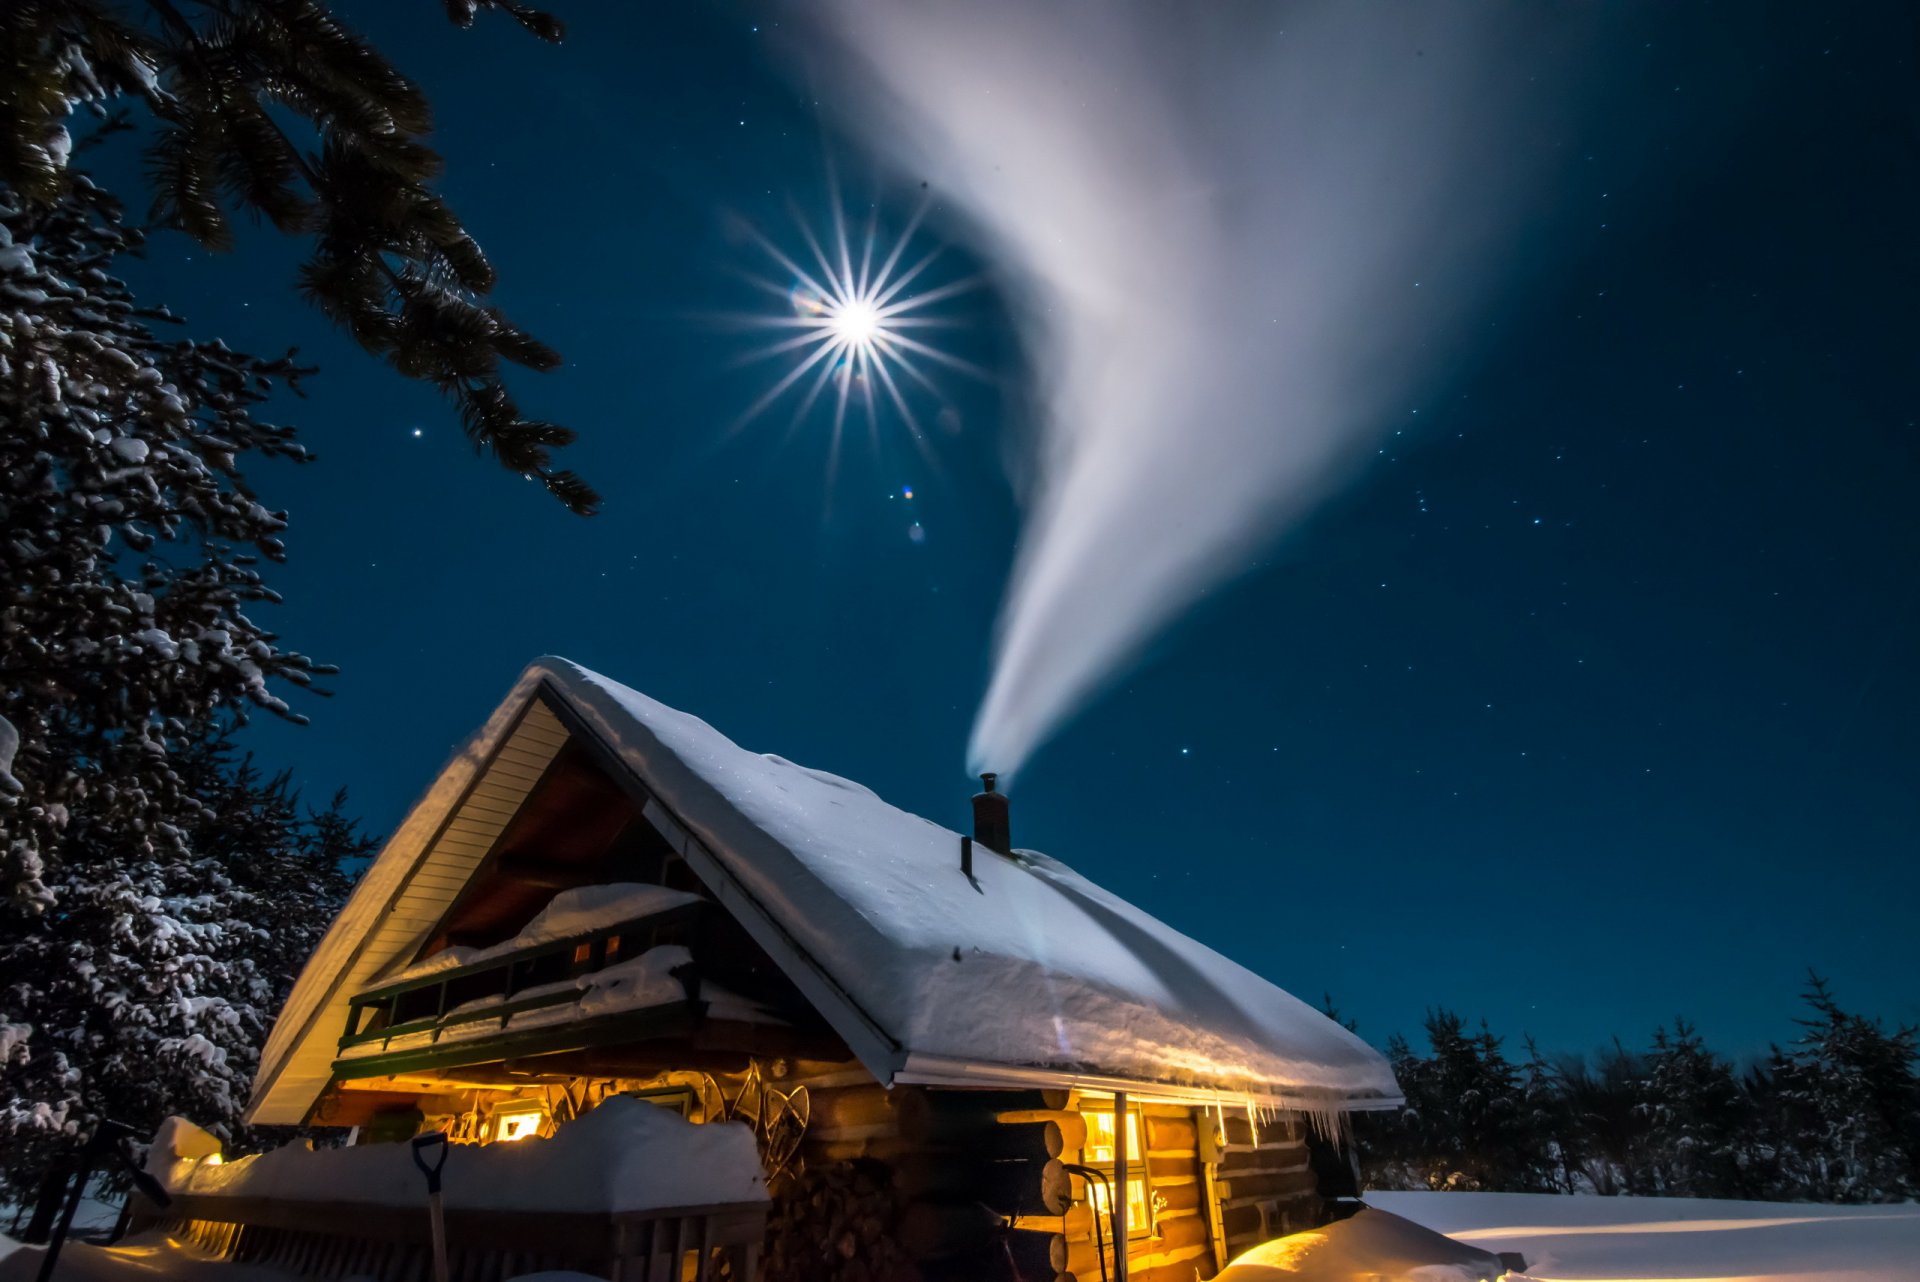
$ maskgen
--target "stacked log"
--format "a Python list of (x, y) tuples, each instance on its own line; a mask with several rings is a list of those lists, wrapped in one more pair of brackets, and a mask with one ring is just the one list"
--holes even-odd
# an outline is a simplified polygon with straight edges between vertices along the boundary
[(1050, 1282), (1065, 1263), (1065, 1245), (1051, 1228), (1037, 1232), (1025, 1227), (1037, 1215), (1067, 1211), (1072, 1193), (1062, 1158), (1072, 1159), (1085, 1137), (1081, 1119), (1067, 1108), (1066, 1092), (896, 1089), (893, 1112), (907, 1153), (893, 1163), (902, 1202), (902, 1239), (930, 1281), (969, 1282), (1012, 1275), (1038, 1282)]
[(900, 1133), (890, 1092), (876, 1082), (814, 1090), (810, 1091), (810, 1119), (801, 1150), (811, 1161), (832, 1163), (867, 1158), (890, 1161), (909, 1150)]
[(781, 1182), (769, 1220), (762, 1282), (913, 1282), (919, 1276), (899, 1235), (899, 1211), (887, 1166), (868, 1158), (851, 1161), (812, 1164), (802, 1173)]
[[(1139, 1114), (1141, 1149), (1131, 1154), (1132, 1179), (1146, 1181), (1153, 1207), (1150, 1224), (1136, 1226), (1128, 1244), (1129, 1270), (1135, 1282), (1189, 1282), (1215, 1273), (1212, 1233), (1198, 1153), (1198, 1132), (1191, 1110), (1180, 1106), (1135, 1105), (1132, 1111)], [(1088, 1282), (1115, 1273), (1109, 1219), (1096, 1213), (1086, 1181), (1076, 1176), (1069, 1181), (1066, 1203), (1043, 1215), (1023, 1217), (1018, 1227), (1051, 1233), (1050, 1258), (1056, 1282)], [(1110, 1099), (1073, 1097), (1063, 1112), (1068, 1120), (1059, 1120), (1064, 1161), (1078, 1164), (1083, 1156), (1088, 1115), (1110, 1113)]]

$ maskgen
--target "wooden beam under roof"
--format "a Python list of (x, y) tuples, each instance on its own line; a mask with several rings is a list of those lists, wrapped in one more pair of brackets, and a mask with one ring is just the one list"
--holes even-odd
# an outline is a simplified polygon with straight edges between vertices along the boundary
[(507, 854), (500, 857), (492, 871), (494, 877), (526, 888), (559, 891), (595, 884), (599, 874), (598, 867), (554, 862), (528, 854)]

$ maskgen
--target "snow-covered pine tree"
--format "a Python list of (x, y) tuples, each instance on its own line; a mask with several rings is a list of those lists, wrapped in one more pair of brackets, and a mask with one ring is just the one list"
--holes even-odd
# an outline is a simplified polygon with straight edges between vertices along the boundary
[(1362, 1189), (1392, 1190), (1426, 1189), (1427, 1158), (1419, 1149), (1418, 1134), (1423, 1128), (1422, 1110), (1426, 1103), (1409, 1084), (1417, 1080), (1418, 1058), (1403, 1035), (1395, 1033), (1389, 1037), (1385, 1054), (1406, 1101), (1401, 1110), (1356, 1113), (1351, 1119), (1356, 1149), (1360, 1160)]
[(269, 779), (220, 737), (197, 738), (174, 755), (172, 768), (198, 809), (169, 847), (134, 842), (120, 825), (91, 823), (84, 808), (76, 811), (52, 878), (56, 904), (27, 931), (0, 941), (0, 1002), (34, 1026), (27, 1058), (2, 1077), (12, 1097), (0, 1137), (0, 1180), (20, 1194), (98, 1118), (109, 1116), (149, 1131), (170, 1113), (182, 1113), (230, 1138), (238, 1134), (239, 1116), (267, 1028), (301, 966), (345, 899), (352, 866), (372, 855), (375, 847), (344, 814), (341, 794), (323, 811), (304, 811), (285, 774)]
[[(434, 187), (442, 161), (429, 144), (432, 114), (424, 93), (321, 0), (234, 0), (188, 5), (168, 0), (7, 0), (0, 16), (0, 190), (22, 208), (41, 209), (59, 201), (68, 179), (69, 123), (76, 108), (118, 109), (152, 125), (146, 150), (156, 218), (217, 251), (232, 246), (232, 215), (242, 210), (289, 234), (311, 237), (312, 253), (300, 272), (301, 292), (363, 347), (403, 374), (430, 383), (451, 401), (471, 442), (513, 471), (539, 481), (574, 512), (592, 512), (599, 499), (578, 476), (552, 465), (551, 451), (573, 440), (570, 429), (524, 417), (504, 380), (504, 364), (550, 371), (561, 358), (484, 301), (495, 285), (494, 267)], [(445, 0), (448, 16), (463, 28), (483, 9), (503, 12), (542, 39), (558, 42), (564, 30), (556, 18), (515, 0)]]
[(1770, 1059), (1771, 1096), (1768, 1109), (1778, 1133), (1782, 1196), (1826, 1202), (1893, 1202), (1920, 1196), (1920, 1028), (1887, 1029), (1880, 1020), (1850, 1013), (1841, 1008), (1822, 977), (1810, 973), (1805, 998), (1812, 1014), (1799, 1020), (1803, 1034), (1784, 1051), (1776, 1049)]
[(1740, 1138), (1750, 1123), (1750, 1112), (1730, 1063), (1707, 1049), (1695, 1028), (1683, 1019), (1676, 1019), (1671, 1034), (1664, 1027), (1655, 1031), (1653, 1049), (1643, 1058), (1636, 1110), (1647, 1124), (1641, 1138), (1641, 1169), (1657, 1195), (1687, 1197), (1751, 1197), (1740, 1158)]
[(1552, 1191), (1555, 1165), (1550, 1137), (1531, 1132), (1521, 1073), (1505, 1056), (1500, 1040), (1484, 1026), (1472, 1033), (1456, 1013), (1436, 1009), (1425, 1022), (1430, 1054), (1418, 1056), (1399, 1035), (1389, 1040), (1388, 1057), (1408, 1104), (1399, 1114), (1379, 1119), (1360, 1134), (1364, 1175), (1372, 1185), (1515, 1191)]

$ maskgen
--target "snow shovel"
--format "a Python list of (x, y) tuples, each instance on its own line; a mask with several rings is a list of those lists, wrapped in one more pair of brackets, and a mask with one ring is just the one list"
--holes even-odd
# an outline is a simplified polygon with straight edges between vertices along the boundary
[[(444, 1219), (441, 1172), (446, 1162), (449, 1150), (448, 1136), (442, 1131), (414, 1137), (411, 1143), (413, 1162), (426, 1178), (430, 1213), (434, 1274), (434, 1282), (448, 1282), (448, 1266)], [(430, 1165), (427, 1151), (437, 1149), (436, 1155)]]

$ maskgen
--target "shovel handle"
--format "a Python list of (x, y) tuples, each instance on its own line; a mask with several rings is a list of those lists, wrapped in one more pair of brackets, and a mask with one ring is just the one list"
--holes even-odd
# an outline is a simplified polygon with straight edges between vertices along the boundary
[[(448, 1136), (442, 1131), (414, 1137), (411, 1142), (412, 1161), (425, 1177), (429, 1194), (436, 1195), (441, 1192), (441, 1174), (449, 1152)], [(430, 1164), (427, 1153), (429, 1149), (437, 1150)]]

